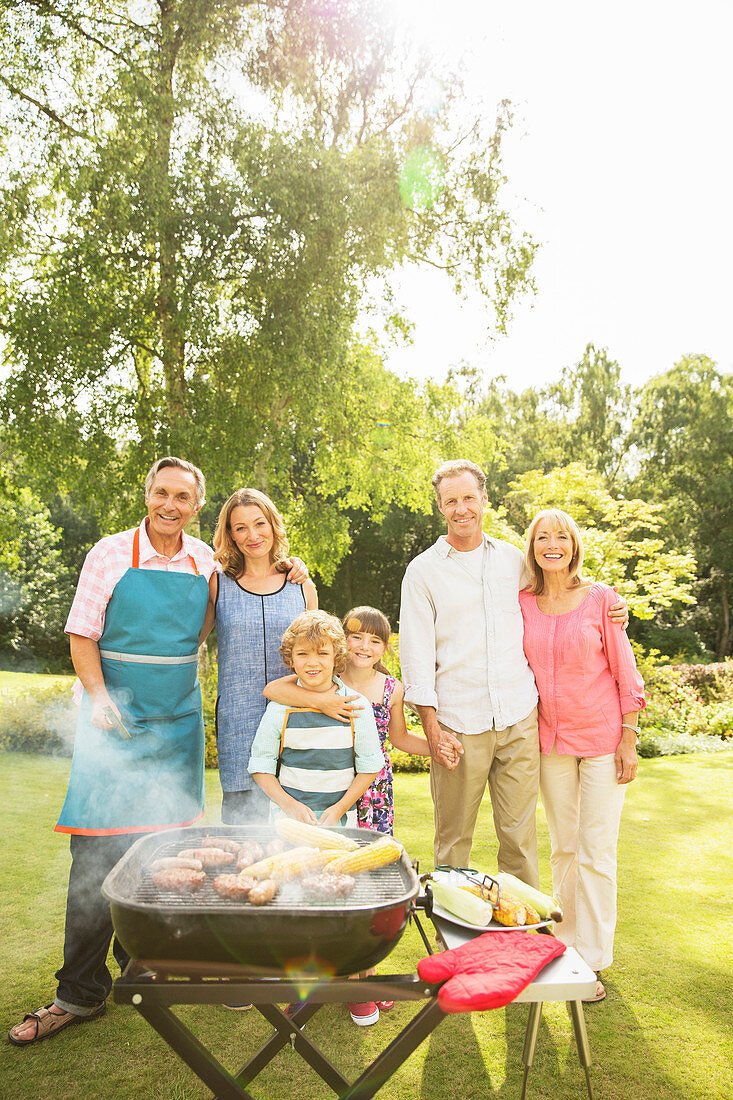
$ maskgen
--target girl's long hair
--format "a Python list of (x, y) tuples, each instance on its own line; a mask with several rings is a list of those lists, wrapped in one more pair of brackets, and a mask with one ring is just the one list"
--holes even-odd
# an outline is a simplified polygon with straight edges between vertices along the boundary
[(213, 539), (214, 557), (222, 566), (223, 572), (234, 580), (246, 572), (246, 558), (232, 538), (230, 526), (232, 511), (239, 506), (255, 506), (259, 508), (272, 527), (274, 540), (270, 555), (271, 562), (278, 572), (286, 573), (289, 567), (284, 563), (290, 549), (283, 519), (276, 506), (268, 496), (254, 488), (243, 488), (234, 492), (223, 505), (218, 517)]
[[(386, 616), (376, 608), (364, 605), (352, 609), (346, 613), (342, 620), (342, 625), (346, 636), (361, 632), (371, 634), (378, 637), (388, 647), (391, 631), (390, 624)], [(386, 675), (391, 675), (388, 669), (381, 660), (374, 667), (378, 671)]]

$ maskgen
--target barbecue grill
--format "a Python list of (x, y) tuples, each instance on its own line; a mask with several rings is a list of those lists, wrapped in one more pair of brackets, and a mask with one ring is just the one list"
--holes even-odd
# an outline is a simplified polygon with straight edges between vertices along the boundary
[[(399, 940), (410, 916), (428, 953), (433, 953), (417, 913), (421, 908), (431, 915), (431, 895), (418, 899), (418, 879), (404, 852), (399, 863), (358, 876), (356, 889), (348, 899), (330, 903), (306, 903), (289, 887), (263, 908), (218, 898), (208, 886), (196, 897), (180, 897), (154, 891), (147, 868), (153, 860), (198, 845), (207, 834), (238, 840), (255, 839), (264, 846), (275, 834), (267, 828), (220, 827), (214, 830), (198, 827), (164, 831), (139, 839), (106, 878), (102, 889), (110, 904), (117, 937), (134, 959), (114, 987), (114, 1001), (134, 1007), (219, 1100), (253, 1100), (246, 1086), (289, 1044), (342, 1100), (369, 1100), (445, 1017), (436, 997), (440, 986), (424, 982), (417, 974), (390, 974), (349, 981), (337, 976), (368, 968), (386, 956)], [(373, 1000), (424, 1001), (417, 1013), (354, 1082), (350, 1082), (309, 1037), (303, 1027), (324, 1004)], [(238, 1071), (230, 1073), (170, 1009), (172, 1005), (250, 1003), (275, 1028), (270, 1038)], [(525, 1076), (521, 1095), (524, 1100), (528, 1069), (533, 1059), (541, 1005), (532, 1004), (524, 1050)], [(580, 1006), (576, 1004), (572, 1018), (592, 1100), (588, 1067), (590, 1060)], [(366, 844), (381, 834), (355, 829), (343, 832)], [(574, 977), (560, 999), (585, 992)], [(289, 1002), (300, 1004), (290, 1015), (279, 1006)], [(434, 917), (436, 929), (445, 941), (444, 923)]]
[[(404, 851), (400, 861), (356, 877), (355, 889), (347, 899), (325, 902), (304, 901), (298, 883), (284, 883), (275, 899), (263, 907), (221, 898), (211, 888), (211, 876), (197, 894), (181, 896), (154, 888), (149, 868), (153, 860), (199, 846), (204, 837), (213, 835), (237, 841), (256, 840), (264, 848), (277, 834), (268, 826), (219, 827), (192, 827), (168, 830), (141, 837), (128, 851), (105, 879), (102, 890), (110, 905), (117, 937), (131, 957), (164, 963), (169, 971), (175, 961), (231, 964), (260, 976), (306, 971), (326, 976), (348, 975), (375, 965), (389, 953), (404, 932), (411, 905), (419, 890), (418, 879)], [(382, 835), (374, 831), (354, 828), (339, 831), (366, 845)]]

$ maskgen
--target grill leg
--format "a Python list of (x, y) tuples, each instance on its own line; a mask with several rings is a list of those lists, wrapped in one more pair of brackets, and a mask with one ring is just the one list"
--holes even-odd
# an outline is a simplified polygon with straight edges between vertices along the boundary
[(306, 1005), (291, 1022), (276, 1006), (264, 1005), (255, 1005), (258, 1011), (276, 1028), (276, 1032), (241, 1070), (237, 1075), (236, 1080), (244, 1085), (252, 1081), (263, 1068), (268, 1065), (280, 1050), (292, 1039), (295, 1050), (339, 1097), (343, 1089), (350, 1083), (300, 1029), (314, 1015), (321, 1005)]
[(253, 1100), (250, 1093), (246, 1092), (228, 1072), (167, 1007), (144, 1003), (134, 1007), (161, 1036), (171, 1048), (213, 1092), (217, 1100)]
[(422, 1042), (441, 1022), (445, 1016), (437, 1001), (437, 997), (433, 997), (352, 1085), (338, 1095), (340, 1100), (370, 1100)]

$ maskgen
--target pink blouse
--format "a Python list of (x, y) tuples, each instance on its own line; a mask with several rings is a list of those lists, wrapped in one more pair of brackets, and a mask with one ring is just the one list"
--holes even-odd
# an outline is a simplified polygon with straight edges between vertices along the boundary
[(519, 597), (524, 623), (524, 650), (535, 678), (539, 694), (539, 735), (541, 752), (548, 755), (556, 743), (558, 753), (579, 756), (597, 756), (615, 752), (620, 740), (622, 715), (645, 708), (644, 686), (626, 633), (608, 618), (608, 609), (619, 599), (613, 589), (601, 583), (593, 583), (584, 599), (575, 610), (556, 615), (540, 612), (535, 595), (521, 590)]

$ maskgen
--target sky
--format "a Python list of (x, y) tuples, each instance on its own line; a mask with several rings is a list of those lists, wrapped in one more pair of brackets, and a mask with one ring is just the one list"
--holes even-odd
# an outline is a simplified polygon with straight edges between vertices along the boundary
[(728, 0), (606, 2), (549, 0), (398, 0), (415, 35), (427, 38), (435, 51), (466, 58), (471, 94), (495, 104), (505, 97), (512, 101), (516, 120), (504, 147), (504, 168), (510, 182), (504, 199), (515, 218), (541, 245), (533, 268), (538, 292), (517, 304), (506, 335), (487, 339), (487, 315), (477, 298), (458, 300), (447, 277), (435, 272), (405, 272), (399, 284), (400, 298), (414, 327), (412, 346), (391, 351), (387, 364), (400, 375), (443, 380), (449, 368), (464, 361), (494, 377), (503, 374), (512, 390), (548, 384), (580, 359), (589, 341), (619, 362), (624, 380), (636, 385), (672, 367), (685, 353), (705, 353), (725, 372), (733, 371), (733, 140), (733, 67), (729, 59), (733, 34), (733, 4)]

